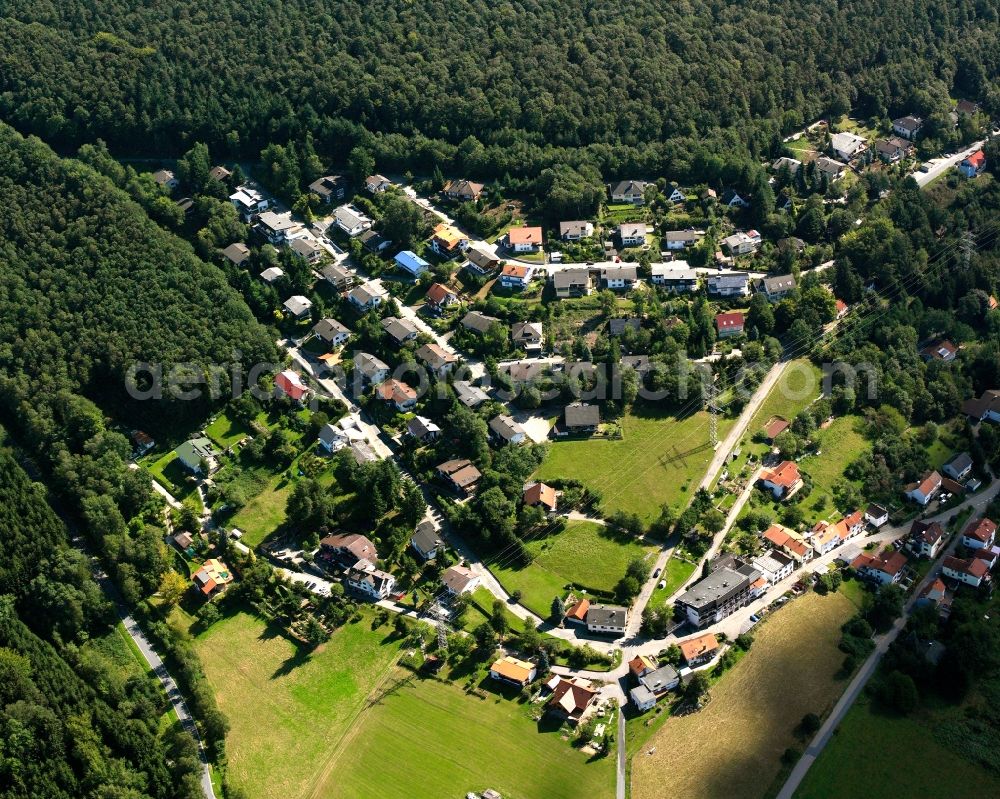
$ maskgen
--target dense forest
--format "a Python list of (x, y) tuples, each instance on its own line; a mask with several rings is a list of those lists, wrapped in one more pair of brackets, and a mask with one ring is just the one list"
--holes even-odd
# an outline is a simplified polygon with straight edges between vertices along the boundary
[(148, 679), (123, 681), (82, 647), (88, 639), (107, 633), (116, 617), (91, 576), (86, 558), (68, 548), (65, 528), (46, 503), (44, 490), (31, 482), (8, 451), (0, 451), (0, 542), (5, 553), (0, 571), (0, 795), (7, 797), (101, 797), (105, 799), (179, 799), (200, 796), (200, 763), (192, 740), (180, 727), (158, 735), (157, 717), (166, 710), (166, 699)]
[(382, 169), (405, 166), (418, 170), (441, 165), (482, 176), (535, 175), (549, 165), (596, 168), (608, 178), (636, 170), (684, 179), (703, 175), (721, 155), (773, 153), (781, 135), (825, 113), (838, 116), (850, 110), (877, 118), (913, 112), (943, 126), (950, 93), (982, 100), (993, 115), (999, 111), (1000, 31), (997, 0), (912, 0), (889, 7), (875, 0), (840, 2), (773, 0), (735, 3), (701, 0), (620, 3), (570, 0), (424, 0), (418, 3), (347, 0), (223, 0), (201, 5), (168, 0), (153, 5), (125, 0), (39, 0), (31, 3), (0, 1), (0, 117), (60, 148), (104, 138), (115, 153), (146, 155), (183, 152), (197, 139), (232, 156), (255, 156), (269, 142), (301, 141), (310, 131), (321, 153), (342, 158), (358, 143), (370, 151)]

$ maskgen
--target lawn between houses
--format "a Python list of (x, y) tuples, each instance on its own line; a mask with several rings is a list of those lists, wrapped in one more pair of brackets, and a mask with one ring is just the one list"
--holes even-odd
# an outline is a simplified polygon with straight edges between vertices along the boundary
[[(654, 409), (637, 406), (621, 418), (623, 437), (617, 440), (596, 438), (554, 441), (544, 462), (536, 474), (537, 479), (576, 479), (603, 495), (602, 510), (609, 513), (619, 510), (636, 513), (648, 524), (658, 516), (661, 505), (668, 503), (678, 509), (684, 506), (707, 468), (713, 454), (709, 441), (708, 413), (700, 411), (683, 418), (663, 414)], [(730, 418), (719, 418), (719, 437), (723, 438), (735, 421)]]
[(330, 641), (309, 655), (253, 615), (242, 613), (221, 620), (194, 639), (210, 684), (232, 727), (227, 740), (228, 779), (252, 797), (281, 796), (287, 799), (409, 796), (413, 799), (439, 799), (493, 786), (512, 799), (532, 799), (540, 795), (560, 799), (610, 798), (615, 783), (612, 757), (590, 762), (557, 734), (542, 733), (525, 706), (491, 693), (487, 699), (467, 695), (455, 684), (417, 677), (408, 670), (394, 666), (401, 648), (386, 626), (372, 631), (370, 617), (337, 630)]
[(549, 616), (553, 597), (566, 595), (568, 585), (610, 593), (625, 574), (629, 562), (635, 558), (648, 558), (651, 563), (655, 547), (645, 546), (602, 525), (594, 522), (575, 520), (567, 522), (565, 530), (543, 539), (528, 542), (527, 548), (535, 557), (531, 564), (520, 569), (504, 561), (489, 564), (490, 569), (510, 593), (519, 589), (522, 593), (521, 603), (543, 618)]
[(823, 597), (812, 592), (790, 603), (764, 622), (750, 651), (710, 689), (711, 702), (699, 712), (685, 716), (668, 718), (648, 742), (643, 742), (640, 751), (632, 750), (632, 799), (701, 799), (723, 795), (729, 799), (757, 799), (763, 796), (781, 768), (780, 757), (787, 747), (801, 745), (793, 731), (806, 713), (828, 713), (846, 685), (835, 678), (844, 658), (838, 647), (841, 626), (855, 611), (855, 605), (840, 592)]

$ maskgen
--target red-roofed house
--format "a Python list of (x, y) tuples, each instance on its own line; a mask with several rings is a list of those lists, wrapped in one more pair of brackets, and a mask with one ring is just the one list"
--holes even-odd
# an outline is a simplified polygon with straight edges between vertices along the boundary
[(589, 599), (583, 598), (574, 603), (565, 613), (565, 620), (569, 622), (586, 625), (586, 617), (591, 604)]
[(966, 178), (974, 178), (982, 172), (985, 166), (986, 160), (985, 154), (982, 150), (978, 150), (963, 160), (959, 165), (959, 170)]
[(503, 267), (499, 281), (503, 287), (511, 289), (526, 289), (534, 277), (535, 271), (534, 267), (521, 264), (508, 263)]
[(850, 564), (861, 578), (870, 580), (881, 585), (885, 585), (899, 582), (907, 562), (906, 556), (897, 551), (885, 550), (875, 555), (861, 554)]
[(938, 577), (923, 590), (915, 603), (917, 607), (931, 606), (936, 607), (941, 617), (946, 618), (950, 613), (952, 599), (952, 595), (943, 581)]
[(277, 391), (297, 402), (301, 402), (310, 392), (309, 388), (303, 383), (299, 375), (295, 372), (291, 370), (285, 370), (276, 375), (275, 380), (275, 386)]
[(525, 506), (541, 505), (550, 513), (555, 513), (557, 506), (557, 492), (553, 487), (541, 482), (526, 483), (523, 489), (522, 501)]
[(926, 506), (941, 488), (941, 475), (935, 470), (924, 475), (918, 482), (910, 484), (905, 487), (905, 495), (922, 506)]
[(507, 233), (504, 237), (509, 248), (515, 252), (521, 253), (526, 252), (537, 252), (541, 247), (543, 239), (543, 234), (542, 227), (516, 227), (509, 229)]
[(702, 635), (680, 642), (679, 647), (685, 663), (692, 668), (711, 660), (719, 650), (718, 640), (714, 634), (707, 633)]
[(552, 688), (552, 694), (546, 706), (549, 712), (574, 724), (578, 723), (585, 715), (598, 696), (598, 692), (594, 690), (589, 682), (580, 678), (568, 679), (556, 676), (549, 684)]
[(393, 403), (399, 411), (404, 412), (416, 405), (417, 397), (416, 391), (404, 382), (394, 379), (390, 379), (380, 384), (376, 389), (376, 396), (388, 403)]
[(978, 587), (985, 581), (989, 579), (989, 571), (985, 562), (974, 558), (962, 559), (955, 557), (946, 557), (941, 570), (944, 576), (974, 587)]
[(764, 487), (771, 491), (776, 500), (784, 500), (789, 498), (802, 487), (803, 481), (796, 463), (792, 461), (784, 461), (773, 469), (764, 468), (760, 474), (760, 481)]
[(719, 338), (725, 338), (731, 336), (738, 335), (743, 333), (745, 321), (743, 312), (728, 312), (716, 314), (715, 322), (718, 332)]
[(992, 546), (994, 542), (997, 528), (996, 524), (991, 520), (985, 517), (977, 520), (975, 519), (969, 522), (963, 531), (961, 541), (962, 545), (974, 550), (982, 548), (988, 548)]
[(764, 538), (774, 546), (801, 564), (813, 557), (813, 549), (799, 533), (779, 524), (772, 524), (763, 534)]
[(771, 419), (763, 429), (764, 436), (769, 442), (773, 443), (774, 439), (783, 432), (788, 429), (790, 425), (788, 421), (780, 416), (776, 416)]
[(425, 295), (427, 304), (436, 309), (440, 309), (458, 303), (459, 299), (456, 293), (441, 283), (433, 283), (427, 291)]
[(843, 318), (847, 313), (849, 309), (848, 305), (844, 301), (840, 299), (836, 299), (835, 303), (836, 311), (836, 318), (839, 319)]

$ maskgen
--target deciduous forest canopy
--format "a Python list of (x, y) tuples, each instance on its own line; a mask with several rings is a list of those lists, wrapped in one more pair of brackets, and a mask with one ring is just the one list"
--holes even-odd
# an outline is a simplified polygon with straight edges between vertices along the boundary
[(722, 150), (763, 155), (775, 149), (781, 134), (823, 114), (854, 111), (867, 116), (944, 112), (949, 92), (982, 100), (991, 113), (1000, 112), (1000, 94), (993, 83), (1000, 69), (998, 0), (908, 0), (890, 5), (874, 0), (752, 0), (748, 2), (638, 0), (625, 4), (603, 0), (420, 0), (408, 4), (384, 0), (215, 0), (211, 3), (165, 2), (149, 4), (127, 0), (0, 1), (0, 114), (24, 131), (37, 133), (55, 146), (74, 146), (103, 136), (115, 152), (139, 154), (181, 152), (197, 139), (232, 155), (256, 155), (265, 144), (314, 135), (322, 152), (338, 155), (360, 142), (377, 154), (380, 167), (432, 168), (438, 162), (480, 175), (533, 174), (552, 163), (593, 164), (608, 177), (638, 168), (684, 180)]

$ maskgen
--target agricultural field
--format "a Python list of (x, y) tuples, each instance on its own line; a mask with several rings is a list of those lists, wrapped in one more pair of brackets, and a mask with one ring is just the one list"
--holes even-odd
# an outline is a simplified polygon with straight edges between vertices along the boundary
[[(664, 502), (681, 509), (704, 475), (713, 454), (709, 444), (708, 414), (703, 410), (681, 419), (638, 406), (621, 418), (623, 439), (617, 440), (595, 438), (554, 442), (546, 459), (536, 475), (539, 479), (576, 479), (603, 494), (602, 510), (607, 513), (622, 510), (636, 513), (647, 523), (655, 520)], [(723, 438), (734, 421), (722, 417), (719, 421), (719, 436)]]
[(841, 626), (856, 610), (852, 602), (839, 592), (825, 597), (810, 593), (790, 603), (763, 623), (749, 652), (711, 688), (709, 705), (699, 712), (686, 716), (669, 718), (641, 750), (632, 752), (631, 796), (635, 799), (702, 799), (725, 796), (729, 799), (761, 799), (781, 768), (780, 757), (787, 747), (801, 745), (793, 731), (806, 713), (826, 714), (844, 689), (844, 684), (835, 678), (844, 658), (838, 647)]
[(832, 739), (811, 768), (795, 794), (796, 799), (853, 799), (860, 796), (882, 799), (907, 796), (946, 796), (950, 799), (968, 799), (1000, 795), (1000, 778), (970, 762), (935, 740), (934, 729), (937, 714), (921, 710), (911, 717), (883, 714), (865, 697), (861, 697), (836, 730)]
[(523, 604), (540, 616), (548, 617), (553, 597), (565, 594), (567, 584), (611, 593), (624, 575), (629, 562), (636, 557), (648, 557), (652, 563), (656, 548), (642, 545), (629, 537), (620, 535), (597, 523), (585, 521), (568, 521), (565, 530), (544, 539), (528, 542), (527, 547), (536, 557), (526, 568), (517, 569), (506, 563), (490, 564), (490, 568), (508, 591), (521, 590)]
[(311, 653), (301, 650), (275, 629), (253, 615), (242, 613), (221, 620), (195, 638), (195, 645), (220, 708), (228, 717), (232, 728), (227, 739), (228, 779), (252, 797), (282, 796), (291, 799), (334, 794), (314, 793), (331, 779), (339, 749), (371, 697), (390, 684), (399, 647), (395, 640), (387, 637), (387, 627), (372, 632), (368, 619), (339, 629), (328, 642)]
[(614, 793), (614, 756), (592, 759), (573, 748), (552, 725), (531, 720), (529, 707), (501, 697), (487, 687), (487, 699), (465, 694), (456, 684), (418, 677), (397, 669), (391, 690), (364, 711), (354, 732), (343, 768), (317, 787), (317, 796), (336, 796), (340, 799), (368, 799), (372, 797), (408, 797), (412, 799), (442, 799), (492, 787), (511, 799), (610, 799)]

